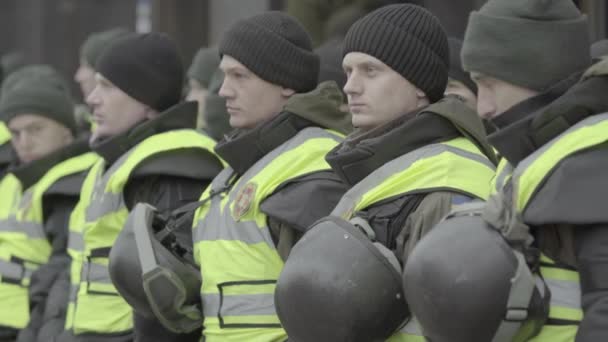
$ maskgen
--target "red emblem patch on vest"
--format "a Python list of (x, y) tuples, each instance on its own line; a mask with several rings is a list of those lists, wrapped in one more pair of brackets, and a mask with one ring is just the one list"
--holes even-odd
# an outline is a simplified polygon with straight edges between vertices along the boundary
[(248, 212), (251, 206), (251, 202), (253, 201), (257, 187), (256, 183), (248, 183), (242, 188), (240, 190), (236, 198), (233, 209), (233, 215), (235, 219), (239, 219)]

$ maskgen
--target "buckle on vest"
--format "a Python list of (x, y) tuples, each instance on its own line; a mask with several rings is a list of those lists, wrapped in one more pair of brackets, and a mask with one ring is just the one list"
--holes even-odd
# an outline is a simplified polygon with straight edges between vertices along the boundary
[(507, 311), (505, 315), (505, 321), (514, 322), (521, 322), (525, 321), (528, 317), (528, 309), (526, 308), (507, 308)]

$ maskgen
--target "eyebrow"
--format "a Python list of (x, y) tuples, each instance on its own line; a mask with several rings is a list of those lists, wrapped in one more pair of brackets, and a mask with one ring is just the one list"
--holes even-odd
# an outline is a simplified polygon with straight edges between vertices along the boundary
[(378, 64), (370, 61), (364, 61), (362, 62), (355, 62), (354, 65), (348, 65), (343, 63), (342, 67), (344, 68), (342, 69), (351, 68), (363, 68), (372, 67), (378, 69), (382, 68), (380, 67), (382, 66)]
[(245, 73), (247, 70), (239, 66), (230, 66), (222, 68), (221, 64), (220, 67), (220, 68), (224, 73), (231, 72), (240, 72)]
[(18, 132), (24, 130), (30, 129), (33, 127), (42, 127), (43, 125), (42, 123), (38, 122), (32, 122), (25, 124), (26, 125), (20, 127), (14, 128), (9, 127), (9, 131), (14, 132)]

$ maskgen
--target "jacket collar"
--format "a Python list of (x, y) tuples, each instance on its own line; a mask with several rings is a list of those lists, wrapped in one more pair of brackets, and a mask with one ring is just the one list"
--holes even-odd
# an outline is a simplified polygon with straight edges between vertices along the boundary
[(50, 169), (61, 162), (68, 159), (90, 151), (87, 137), (84, 137), (65, 147), (45, 157), (20, 166), (13, 167), (8, 171), (12, 173), (20, 180), (23, 190), (27, 189), (38, 181)]
[(153, 119), (142, 122), (124, 133), (107, 138), (91, 142), (91, 148), (103, 158), (108, 166), (112, 164), (122, 155), (145, 139), (156, 134), (172, 130), (196, 127), (197, 111), (197, 106), (196, 102), (182, 102), (170, 108)]
[(327, 154), (326, 159), (336, 173), (351, 187), (387, 162), (421, 147), (431, 144), (446, 141), (459, 136), (459, 131), (450, 121), (443, 117), (434, 113), (431, 106), (402, 116), (391, 122), (367, 132), (355, 132), (344, 141)]
[(227, 135), (217, 144), (215, 149), (216, 153), (230, 165), (237, 174), (242, 175), (254, 164), (268, 153), (296, 135), (302, 129), (316, 125), (310, 121), (299, 116), (288, 112), (283, 112), (274, 118), (259, 125), (252, 129), (246, 130), (238, 129), (234, 130)]
[(584, 83), (577, 83), (582, 73), (578, 73), (558, 83), (546, 92), (529, 100), (536, 103), (521, 104), (519, 114), (503, 119), (503, 128), (490, 136), (489, 140), (499, 153), (513, 165), (517, 165), (523, 159), (579, 121), (589, 116), (608, 110), (608, 103), (604, 95), (608, 90), (608, 82), (604, 81), (605, 77), (597, 77)]

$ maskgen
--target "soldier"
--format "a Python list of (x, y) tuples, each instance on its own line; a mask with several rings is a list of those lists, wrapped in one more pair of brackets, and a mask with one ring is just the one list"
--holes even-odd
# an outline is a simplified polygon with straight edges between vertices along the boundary
[(447, 37), (437, 18), (420, 6), (405, 4), (382, 7), (359, 20), (350, 29), (345, 39), (343, 65), (347, 78), (345, 88), (354, 126), (359, 129), (325, 156), (333, 170), (350, 188), (329, 216), (315, 224), (295, 246), (277, 284), (276, 299), (279, 316), (290, 338), (300, 341), (417, 341), (421, 338), (416, 322), (409, 315), (402, 288), (400, 272), (409, 254), (418, 241), (458, 203), (487, 199), (494, 170), (492, 149), (485, 140), (485, 130), (479, 117), (459, 99), (443, 99), (448, 78), (449, 58)]
[[(70, 228), (69, 252), (72, 259), (71, 285), (66, 330), (61, 340), (92, 341), (197, 341), (201, 335), (199, 330), (186, 335), (176, 334), (164, 328), (145, 307), (136, 307), (134, 316), (130, 304), (137, 304), (130, 295), (130, 284), (141, 282), (141, 274), (120, 271), (122, 266), (129, 270), (129, 263), (119, 262), (111, 280), (108, 268), (109, 253), (125, 223), (129, 212), (138, 202), (147, 203), (161, 212), (169, 212), (185, 202), (194, 201), (212, 177), (222, 169), (222, 164), (213, 152), (215, 141), (194, 130), (196, 122), (196, 102), (180, 102), (184, 74), (183, 67), (174, 42), (162, 33), (131, 34), (117, 40), (104, 50), (95, 67), (96, 86), (86, 99), (93, 112), (93, 119), (96, 126), (90, 141), (91, 147), (101, 157), (88, 174), (82, 188), (81, 199), (71, 217)], [(190, 229), (181, 229), (176, 232), (177, 239), (186, 245), (191, 243)]]
[(273, 298), (274, 285), (294, 243), (315, 220), (326, 215), (345, 191), (345, 186), (331, 171), (323, 156), (341, 140), (341, 134), (351, 129), (349, 114), (339, 110), (343, 95), (333, 82), (321, 84), (316, 90), (319, 61), (313, 51), (310, 37), (296, 20), (282, 12), (268, 12), (236, 22), (224, 35), (219, 46), (221, 58), (220, 68), (226, 76), (218, 94), (225, 98), (231, 125), (236, 129), (217, 145), (216, 151), (230, 166), (217, 176), (201, 198), (204, 203), (197, 212), (194, 228), (195, 254), (203, 281), (201, 290), (205, 338), (207, 342), (222, 341), (282, 341), (288, 339), (276, 315)]

